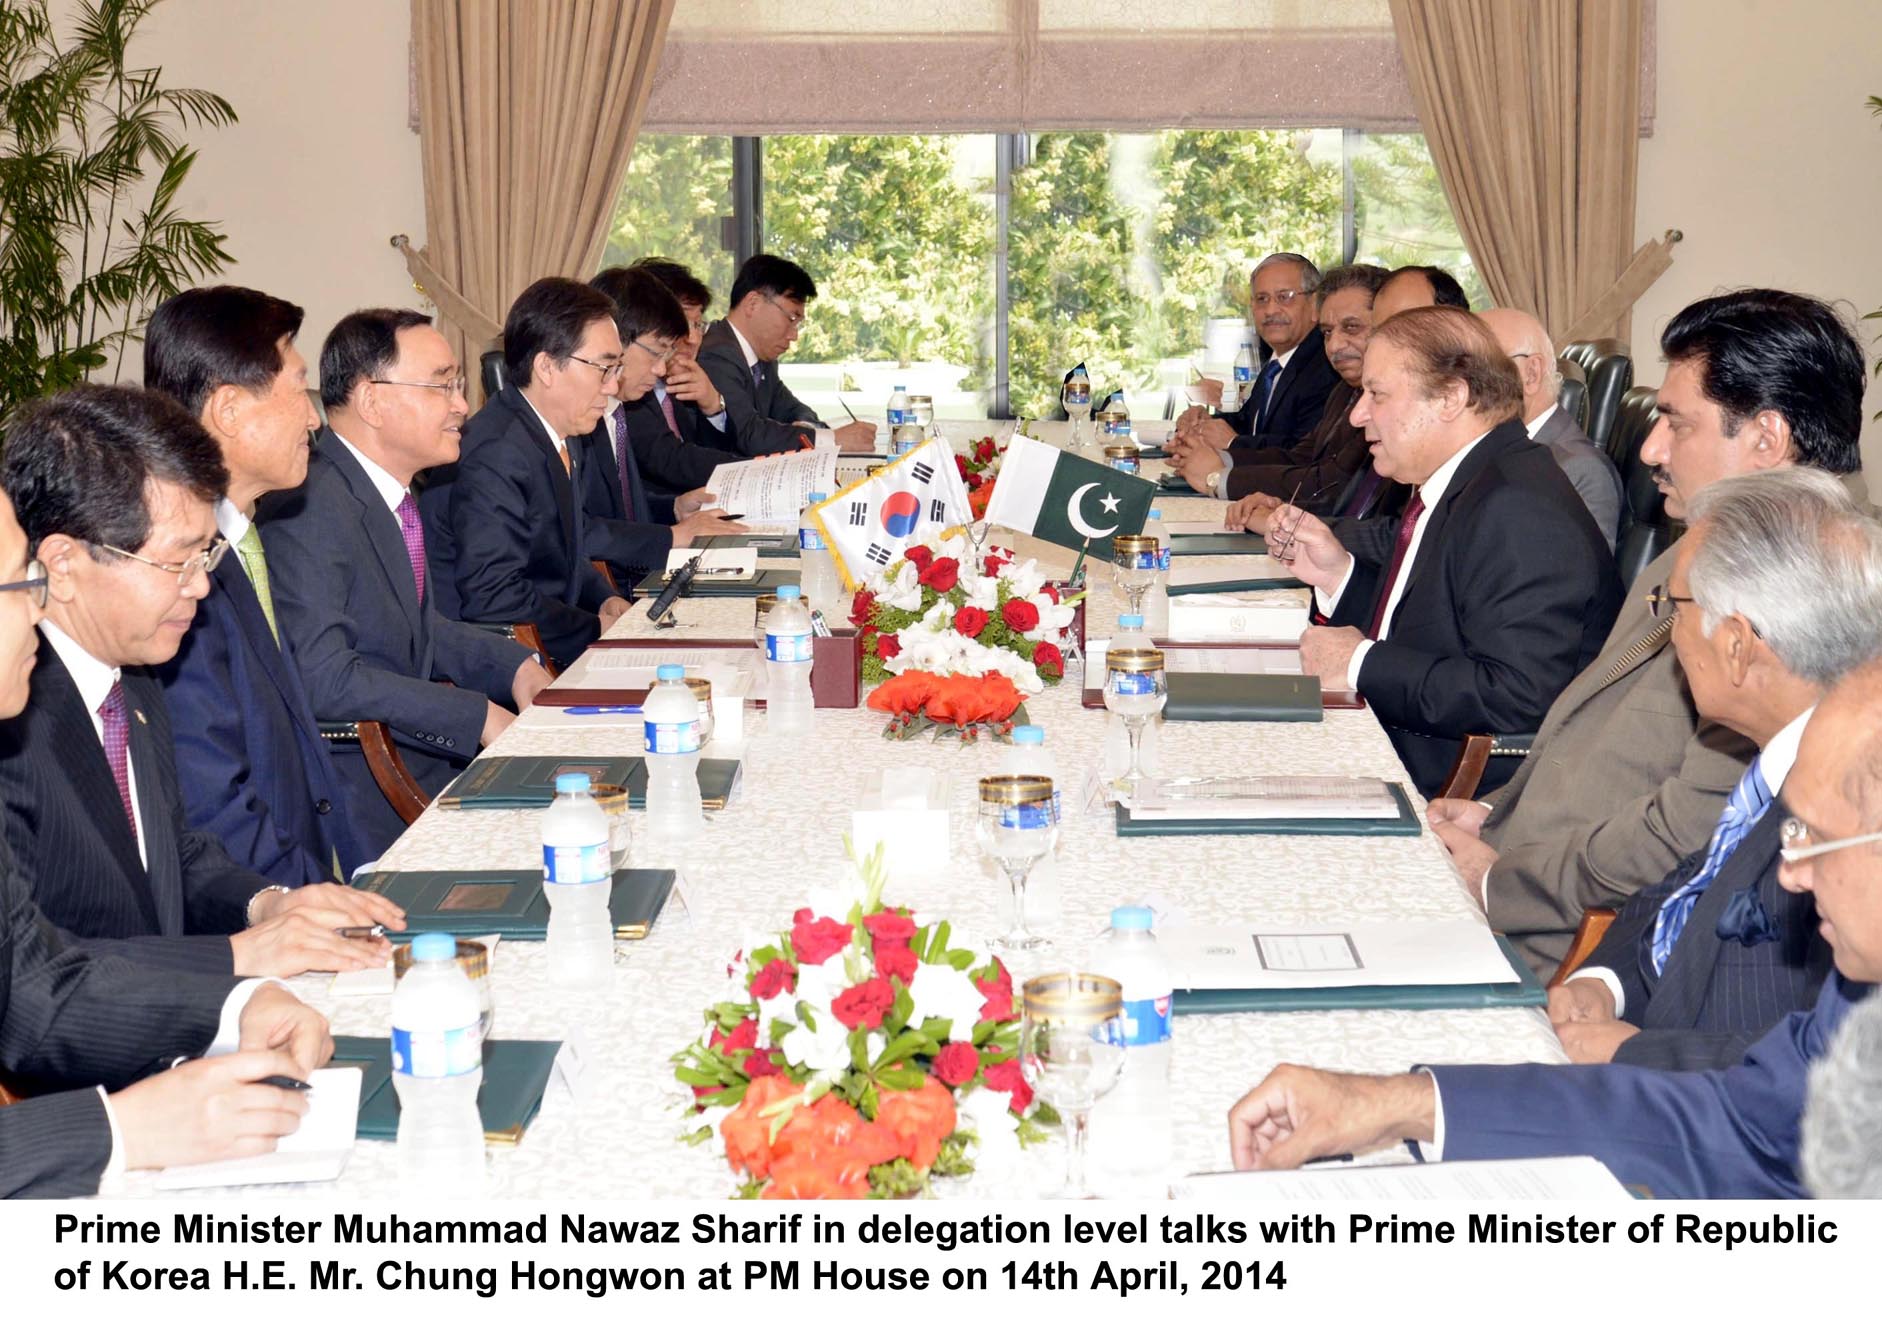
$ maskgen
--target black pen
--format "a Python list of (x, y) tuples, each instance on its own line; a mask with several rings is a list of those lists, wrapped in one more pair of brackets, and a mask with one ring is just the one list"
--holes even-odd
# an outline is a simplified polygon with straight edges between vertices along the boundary
[(335, 930), (336, 935), (350, 939), (383, 937), (385, 933), (384, 925), (371, 925), (343, 927)]
[(293, 1092), (303, 1092), (310, 1091), (313, 1086), (305, 1081), (282, 1075), (271, 1075), (260, 1078), (255, 1082)]

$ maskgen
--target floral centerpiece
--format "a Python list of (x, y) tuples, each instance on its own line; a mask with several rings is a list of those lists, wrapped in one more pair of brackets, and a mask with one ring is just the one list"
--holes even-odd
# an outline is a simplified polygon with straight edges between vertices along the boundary
[(723, 1120), (693, 1129), (683, 1138), (699, 1144), (718, 1136), (729, 1165), (743, 1177), (742, 1198), (895, 1197), (921, 1191), (932, 1175), (967, 1175), (978, 1158), (1011, 1156), (1058, 1119), (1022, 1078), (1017, 1053), (1019, 1027), (1011, 975), (997, 958), (952, 933), (949, 924), (884, 904), (881, 893), (886, 871), (879, 848), (846, 886), (812, 890), (787, 931), (752, 938), (729, 968), (729, 996), (706, 1011), (706, 1033), (674, 1056), (677, 1078), (693, 1092), (692, 1114), (726, 1107)]
[(851, 620), (862, 629), (864, 682), (879, 686), (867, 701), (872, 708), (892, 714), (888, 735), (904, 739), (932, 725), (970, 738), (982, 728), (1005, 734), (1025, 699), (1064, 678), (1062, 644), (1076, 610), (1031, 559), (1018, 562), (1010, 549), (989, 545), (978, 548), (963, 534), (956, 533), (916, 545), (869, 579), (853, 599)]
[(970, 508), (977, 518), (984, 518), (1004, 457), (1004, 449), (997, 444), (992, 436), (986, 436), (972, 443), (966, 455), (956, 454), (956, 463), (967, 490)]

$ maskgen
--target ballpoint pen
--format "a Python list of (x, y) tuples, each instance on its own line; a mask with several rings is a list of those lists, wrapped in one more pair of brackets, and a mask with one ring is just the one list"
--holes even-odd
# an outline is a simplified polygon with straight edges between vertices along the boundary
[(566, 714), (578, 716), (595, 715), (631, 715), (640, 714), (643, 710), (640, 705), (579, 705), (566, 707), (561, 710)]
[(313, 1087), (309, 1082), (282, 1075), (271, 1075), (258, 1078), (255, 1082), (293, 1092), (301, 1092), (310, 1091)]
[(376, 924), (342, 927), (335, 930), (336, 934), (344, 938), (354, 939), (375, 938), (385, 936), (385, 926)]

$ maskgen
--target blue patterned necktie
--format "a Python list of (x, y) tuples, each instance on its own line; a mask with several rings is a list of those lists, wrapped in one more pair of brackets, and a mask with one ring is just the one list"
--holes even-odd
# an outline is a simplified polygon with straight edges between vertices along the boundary
[(1672, 951), (1703, 891), (1715, 878), (1728, 857), (1769, 808), (1773, 797), (1763, 778), (1760, 758), (1755, 759), (1732, 791), (1713, 834), (1703, 864), (1695, 874), (1664, 901), (1655, 922), (1651, 954), (1656, 973), (1663, 973)]
[(763, 369), (760, 363), (754, 362), (751, 366), (751, 373), (755, 392), (761, 389), (763, 384)]
[(1270, 359), (1263, 369), (1257, 384), (1257, 391), (1260, 402), (1257, 413), (1256, 432), (1260, 432), (1266, 425), (1273, 387), (1282, 370), (1277, 357)]

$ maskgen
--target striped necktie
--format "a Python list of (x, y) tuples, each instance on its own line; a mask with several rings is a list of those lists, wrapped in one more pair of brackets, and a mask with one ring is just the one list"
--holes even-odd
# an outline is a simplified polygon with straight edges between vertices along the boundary
[(134, 840), (138, 837), (128, 762), (128, 714), (125, 692), (121, 681), (114, 681), (105, 699), (99, 706), (102, 742), (108, 765), (115, 781), (123, 810)]
[(1650, 953), (1656, 973), (1663, 973), (1674, 947), (1703, 891), (1715, 878), (1732, 852), (1769, 808), (1774, 798), (1762, 776), (1761, 759), (1755, 759), (1731, 793), (1710, 841), (1705, 859), (1698, 872), (1665, 900), (1656, 918)]
[(279, 646), (279, 636), (264, 549), (260, 538), (257, 524), (251, 521), (235, 547), (245, 573), (250, 581), (271, 634)]

